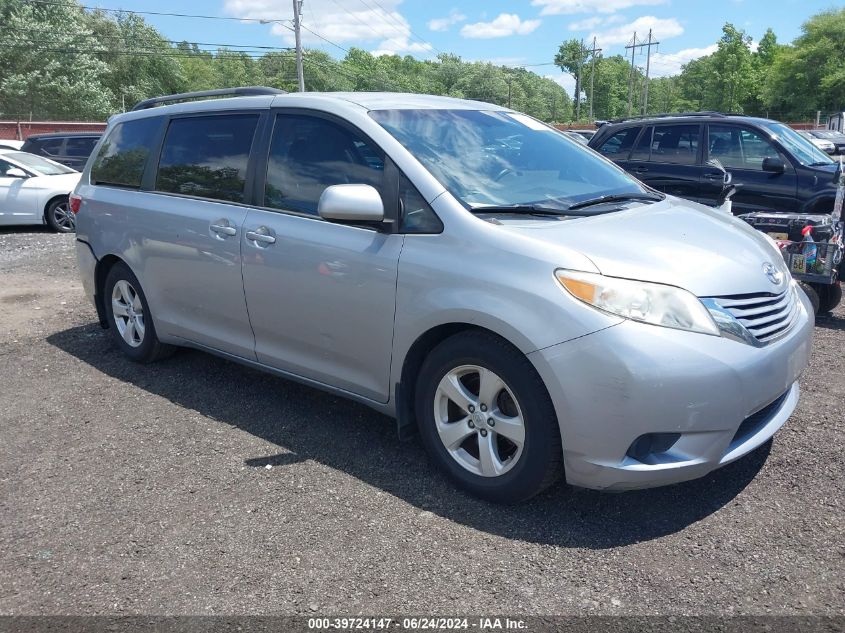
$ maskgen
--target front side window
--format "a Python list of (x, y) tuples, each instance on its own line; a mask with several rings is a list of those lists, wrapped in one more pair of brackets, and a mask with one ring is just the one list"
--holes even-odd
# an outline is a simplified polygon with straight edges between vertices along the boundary
[(182, 118), (171, 120), (162, 149), (155, 186), (158, 191), (239, 203), (244, 202), (247, 166), (258, 120), (259, 114), (231, 114)]
[(91, 170), (91, 183), (139, 189), (148, 156), (162, 120), (155, 117), (127, 121), (114, 126), (101, 146)]
[(611, 159), (618, 160), (626, 160), (636, 140), (641, 128), (637, 127), (633, 127), (618, 132), (614, 134), (601, 145), (598, 149), (599, 152)]
[(734, 126), (718, 125), (711, 125), (709, 132), (709, 155), (711, 159), (718, 159), (726, 169), (741, 169), (757, 171), (762, 171), (763, 161), (767, 158), (782, 158), (771, 142), (758, 132)]
[(316, 215), (319, 198), (328, 186), (339, 184), (367, 184), (373, 186), (381, 192), (384, 173), (384, 155), (378, 148), (353, 131), (326, 119), (304, 115), (279, 114), (275, 122), (268, 161), (264, 203), (266, 207)]
[(401, 143), (456, 198), (466, 207), (477, 210), (486, 206), (508, 206), (528, 204), (554, 205), (563, 208), (604, 195), (642, 195), (648, 192), (643, 186), (616, 166), (552, 128), (522, 114), (494, 111), (421, 109), (371, 111), (369, 115)]
[(700, 129), (699, 125), (666, 125), (655, 127), (651, 148), (651, 161), (662, 163), (689, 165), (694, 165), (697, 161)]

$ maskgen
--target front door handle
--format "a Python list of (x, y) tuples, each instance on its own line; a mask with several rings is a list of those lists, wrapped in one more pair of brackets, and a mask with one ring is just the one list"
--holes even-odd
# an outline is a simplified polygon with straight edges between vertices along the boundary
[(211, 231), (221, 236), (233, 236), (237, 234), (237, 229), (232, 226), (221, 224), (211, 224), (210, 227)]
[(254, 230), (246, 232), (246, 239), (254, 242), (258, 245), (268, 245), (273, 244), (277, 241), (275, 237), (267, 227), (262, 226)]
[(645, 167), (636, 167), (632, 169), (632, 173), (639, 174), (646, 173), (650, 170), (649, 169)]
[(725, 174), (721, 173), (716, 174), (711, 172), (710, 174), (703, 174), (703, 178), (710, 181), (720, 181), (725, 182)]

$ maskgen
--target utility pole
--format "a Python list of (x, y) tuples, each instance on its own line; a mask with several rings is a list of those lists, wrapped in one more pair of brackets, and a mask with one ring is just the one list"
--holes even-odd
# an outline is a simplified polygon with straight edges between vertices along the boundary
[(507, 80), (506, 80), (508, 87), (508, 108), (512, 107), (511, 106), (512, 88), (512, 78), (509, 73), (507, 76)]
[(594, 100), (594, 83), (595, 71), (596, 53), (603, 51), (596, 48), (596, 37), (594, 37), (592, 47), (588, 52), (592, 55), (591, 64), (590, 93), (589, 117), (590, 121), (594, 121), (594, 108), (593, 104)]
[(632, 113), (633, 91), (633, 86), (635, 70), (635, 54), (637, 46), (637, 35), (635, 31), (632, 44), (626, 47), (626, 49), (630, 48), (632, 57), (631, 62), (631, 69), (629, 73), (629, 89), (627, 115), (630, 117)]
[(581, 80), (584, 50), (583, 39), (579, 42), (579, 51), (577, 60), (576, 85), (576, 121), (580, 119), (581, 90), (582, 90)]
[(295, 33), (296, 55), (296, 63), (298, 82), (298, 86), (299, 92), (305, 92), (304, 80), (303, 63), (300, 26), (302, 5), (304, 0), (293, 0), (294, 29)]
[(652, 31), (650, 28), (649, 33), (647, 47), (647, 60), (645, 81), (644, 92), (643, 115), (647, 114), (650, 74), (650, 64), (651, 50), (652, 46), (657, 46), (660, 42), (653, 42), (652, 37)]
[(648, 103), (648, 88), (650, 68), (650, 64), (651, 48), (660, 44), (660, 42), (654, 42), (652, 36), (652, 32), (650, 29), (648, 38), (648, 42), (637, 44), (637, 35), (635, 31), (633, 41), (631, 45), (626, 46), (626, 50), (630, 48), (632, 52), (631, 71), (629, 81), (629, 91), (628, 116), (632, 114), (633, 98), (633, 92), (634, 78), (636, 73), (635, 56), (637, 48), (647, 48), (647, 64), (645, 78), (643, 106), (643, 115), (646, 112)]

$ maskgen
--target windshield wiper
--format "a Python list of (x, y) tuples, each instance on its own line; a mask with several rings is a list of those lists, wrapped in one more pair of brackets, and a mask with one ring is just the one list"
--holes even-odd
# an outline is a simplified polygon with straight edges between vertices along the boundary
[(563, 216), (586, 217), (599, 214), (592, 212), (573, 212), (571, 207), (562, 209), (531, 204), (512, 204), (510, 205), (496, 205), (471, 207), (470, 211), (475, 214), (484, 213), (504, 213), (521, 214), (541, 216)]
[(655, 193), (631, 193), (629, 194), (616, 194), (600, 196), (596, 198), (587, 200), (568, 207), (567, 212), (574, 210), (581, 209), (606, 203), (631, 201), (636, 200), (651, 201), (655, 202), (664, 200), (666, 197)]

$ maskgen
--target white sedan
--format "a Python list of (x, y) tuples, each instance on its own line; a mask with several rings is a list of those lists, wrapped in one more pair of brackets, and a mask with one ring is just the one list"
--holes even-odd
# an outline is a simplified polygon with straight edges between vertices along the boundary
[(74, 218), (69, 206), (69, 194), (76, 187), (81, 173), (53, 161), (31, 154), (9, 149), (0, 149), (0, 225), (47, 224), (57, 232), (72, 232), (75, 227)]

